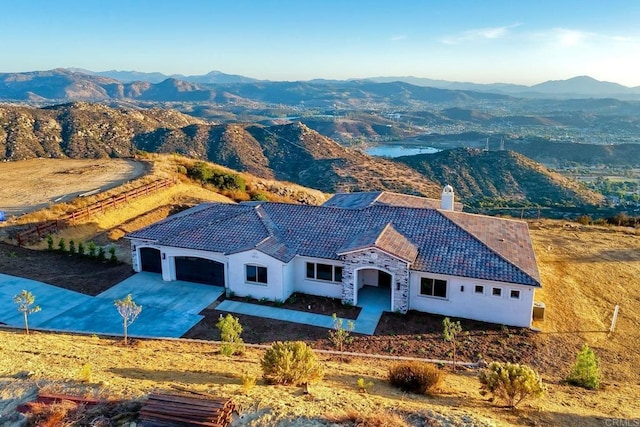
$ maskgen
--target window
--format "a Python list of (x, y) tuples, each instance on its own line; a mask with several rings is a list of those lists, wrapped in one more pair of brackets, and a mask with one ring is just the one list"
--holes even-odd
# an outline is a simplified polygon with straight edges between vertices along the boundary
[(327, 281), (340, 282), (342, 281), (342, 276), (343, 268), (339, 266), (330, 265), (326, 264), (306, 262), (306, 277), (312, 279)]
[(420, 294), (425, 296), (429, 296), (443, 298), (447, 298), (447, 281), (443, 280), (422, 277), (420, 284)]
[(251, 265), (246, 265), (246, 281), (249, 282), (264, 284), (267, 284), (267, 268), (259, 266)]
[(501, 297), (502, 295), (502, 288), (495, 287), (493, 288), (492, 289), (492, 295), (494, 296)]
[(474, 290), (475, 294), (484, 294), (484, 286), (482, 285), (475, 285), (475, 286)]
[(520, 299), (520, 290), (512, 290), (514, 289), (510, 290), (510, 298), (515, 299)]

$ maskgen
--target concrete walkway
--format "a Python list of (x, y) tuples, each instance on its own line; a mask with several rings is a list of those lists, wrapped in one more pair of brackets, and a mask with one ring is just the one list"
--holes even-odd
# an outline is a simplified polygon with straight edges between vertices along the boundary
[(26, 289), (36, 297), (35, 303), (43, 309), (29, 316), (29, 325), (35, 328), (87, 333), (122, 335), (122, 319), (114, 306), (114, 300), (124, 298), (130, 293), (137, 304), (143, 307), (142, 312), (129, 328), (129, 335), (160, 337), (180, 337), (204, 317), (197, 314), (212, 303), (224, 293), (224, 288), (180, 281), (164, 282), (159, 274), (149, 273), (139, 273), (132, 276), (95, 297), (89, 296), (32, 280), (0, 274), (0, 322), (13, 326), (23, 327), (23, 317), (13, 302), (13, 296)]
[[(333, 329), (333, 320), (331, 316), (288, 309), (234, 301), (225, 300), (216, 307), (217, 310), (241, 314), (309, 325), (329, 329)], [(360, 290), (358, 295), (359, 299), (358, 306), (362, 308), (358, 317), (354, 322), (355, 326), (354, 332), (366, 335), (373, 335), (384, 310), (389, 312), (390, 306), (390, 290), (366, 286)]]

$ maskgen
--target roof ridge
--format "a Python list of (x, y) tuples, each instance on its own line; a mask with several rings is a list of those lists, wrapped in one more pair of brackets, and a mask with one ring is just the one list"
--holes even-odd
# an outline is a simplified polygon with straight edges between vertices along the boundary
[[(541, 286), (540, 279), (537, 279), (515, 263), (491, 247), (487, 244), (481, 239), (473, 233), (469, 231), (464, 227), (463, 227), (455, 221), (444, 214), (441, 209), (436, 209), (435, 211), (444, 218), (469, 235), (481, 244), (490, 251), (503, 260), (517, 269), (536, 283)], [(457, 214), (463, 212), (455, 212)], [(486, 218), (494, 218), (488, 216)], [(445, 211), (448, 212), (453, 212), (455, 211)]]

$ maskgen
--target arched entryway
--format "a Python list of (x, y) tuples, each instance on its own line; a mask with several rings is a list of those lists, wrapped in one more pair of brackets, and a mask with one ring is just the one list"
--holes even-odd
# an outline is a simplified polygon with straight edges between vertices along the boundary
[(391, 310), (393, 275), (386, 271), (375, 268), (363, 268), (357, 270), (355, 283), (357, 287), (355, 294), (356, 296), (356, 304), (360, 306), (373, 305), (387, 311)]

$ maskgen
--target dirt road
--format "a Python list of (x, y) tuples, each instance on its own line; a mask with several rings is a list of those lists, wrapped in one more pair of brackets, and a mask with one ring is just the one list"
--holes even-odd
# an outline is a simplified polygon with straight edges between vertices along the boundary
[(80, 195), (98, 189), (102, 191), (115, 187), (144, 174), (147, 168), (145, 163), (130, 160), (114, 159), (82, 160), (60, 159), (32, 159), (23, 161), (0, 163), (0, 211), (4, 211), (6, 219), (47, 207), (50, 203), (67, 202)]

